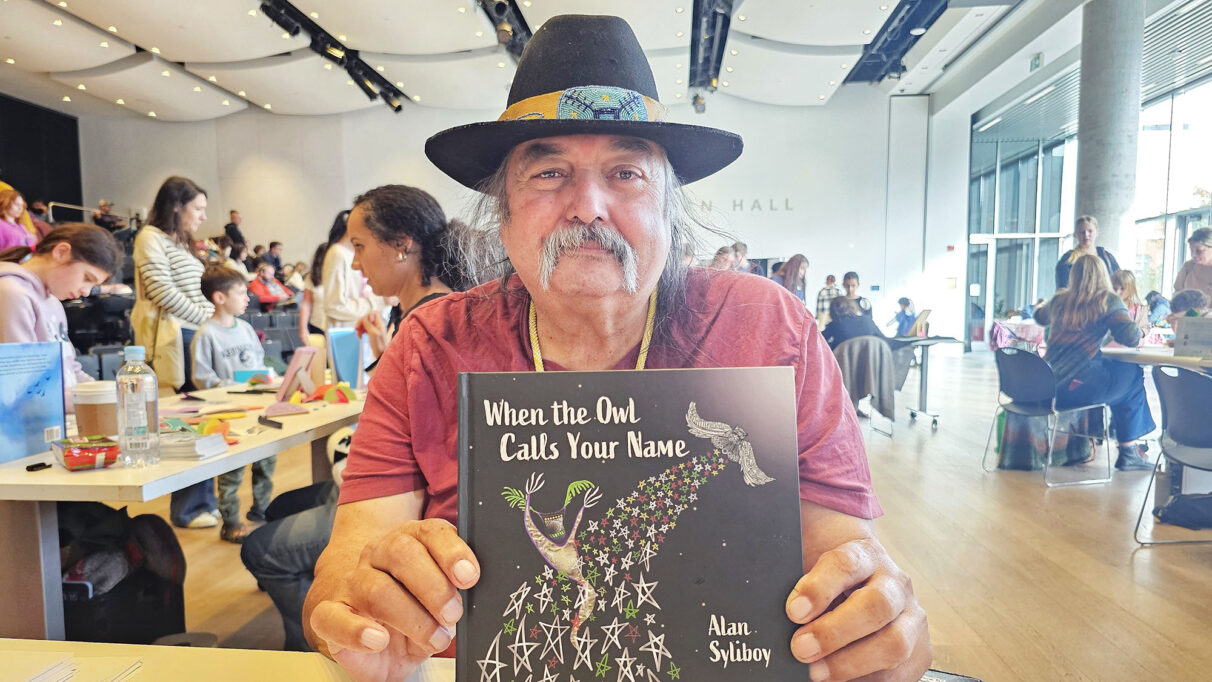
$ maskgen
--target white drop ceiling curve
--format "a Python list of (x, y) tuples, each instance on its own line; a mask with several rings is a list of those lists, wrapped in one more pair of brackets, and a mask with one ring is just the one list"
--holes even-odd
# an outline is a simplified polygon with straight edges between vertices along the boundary
[(292, 53), (237, 63), (189, 63), (184, 67), (198, 77), (214, 83), (259, 107), (277, 114), (300, 115), (324, 115), (348, 112), (383, 105), (378, 99), (372, 100), (355, 85), (346, 72), (307, 48), (303, 48)]
[(826, 2), (798, 0), (763, 0), (738, 3), (739, 7), (733, 14), (732, 28), (750, 35), (786, 43), (814, 46), (861, 46), (870, 42), (891, 15), (900, 0), (850, 0), (846, 2)]
[[(363, 61), (375, 68), (411, 98), (416, 105), (454, 109), (504, 109), (515, 70), (514, 60), (502, 48), (494, 47), (452, 54), (411, 56), (365, 52), (360, 55)], [(459, 83), (459, 87), (451, 87), (451, 83)]]
[(815, 106), (825, 104), (841, 84), (862, 53), (861, 46), (819, 47), (807, 47), (772, 41), (747, 35), (734, 29), (731, 33), (720, 76), (720, 91), (741, 98), (762, 103), (789, 106)]
[[(619, 16), (630, 24), (642, 48), (647, 51), (681, 48), (689, 50), (692, 19), (692, 0), (520, 0), (518, 5), (530, 29), (536, 32), (548, 19), (558, 15), (572, 13)], [(843, 4), (838, 0), (830, 0), (838, 4)]]
[(47, 4), (39, 0), (6, 0), (0, 4), (0, 62), (31, 72), (46, 72), (87, 69), (118, 60), (135, 53), (134, 46), (109, 33), (76, 18), (61, 8)]
[(495, 47), (497, 43), (495, 28), (474, 0), (365, 0), (338, 2), (331, 0), (291, 0), (294, 6), (309, 16), (333, 36), (344, 36), (341, 42), (350, 48), (363, 51), (404, 55), (432, 55)]
[[(175, 62), (198, 61), (238, 61), (258, 58), (292, 50), (307, 44), (307, 35), (288, 36), (259, 10), (260, 3), (256, 0), (66, 0), (64, 10), (115, 35)], [(46, 0), (50, 5), (59, 6), (58, 0)]]
[(111, 63), (85, 70), (49, 74), (53, 80), (84, 93), (107, 100), (138, 113), (163, 121), (195, 121), (215, 119), (245, 108), (246, 102), (188, 73), (178, 65), (159, 58), (149, 52), (140, 52)]

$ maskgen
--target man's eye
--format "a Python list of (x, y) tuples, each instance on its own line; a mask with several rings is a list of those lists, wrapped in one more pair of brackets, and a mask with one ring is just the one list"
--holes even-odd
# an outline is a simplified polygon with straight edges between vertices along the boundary
[(559, 177), (560, 173), (556, 170), (544, 170), (537, 173), (536, 176), (538, 178), (550, 179)]
[(639, 175), (636, 171), (630, 170), (622, 170), (618, 172), (618, 177), (623, 180), (630, 180), (639, 177)]

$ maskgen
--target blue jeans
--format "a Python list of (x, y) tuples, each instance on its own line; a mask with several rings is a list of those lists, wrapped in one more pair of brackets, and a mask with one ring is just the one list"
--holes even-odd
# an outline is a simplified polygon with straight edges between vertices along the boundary
[[(223, 518), (223, 526), (238, 526), (242, 525), (239, 513), (239, 501), (237, 493), (244, 477), (244, 467), (217, 476), (218, 506)], [(252, 489), (253, 503), (250, 511), (263, 516), (270, 503), (273, 487), (272, 477), (276, 466), (276, 454), (252, 463)]]
[(1139, 439), (1151, 432), (1156, 426), (1149, 409), (1143, 382), (1143, 371), (1140, 365), (1114, 361), (1101, 357), (1096, 357), (1066, 386), (1058, 387), (1056, 404), (1059, 409), (1068, 409), (1102, 403), (1109, 404), (1118, 442), (1128, 442)]
[(314, 578), (314, 566), (329, 540), (336, 511), (339, 489), (330, 480), (281, 494), (266, 510), (267, 524), (256, 530), (247, 537), (241, 547), (241, 558), (245, 566), (256, 578), (260, 587), (266, 591), (281, 614), (285, 633), (284, 651), (311, 651), (303, 635), (302, 614), (304, 600)]
[(216, 509), (216, 497), (214, 489), (214, 479), (208, 479), (171, 493), (170, 503), (170, 519), (173, 524), (179, 527), (186, 527), (188, 523), (201, 514), (210, 512)]

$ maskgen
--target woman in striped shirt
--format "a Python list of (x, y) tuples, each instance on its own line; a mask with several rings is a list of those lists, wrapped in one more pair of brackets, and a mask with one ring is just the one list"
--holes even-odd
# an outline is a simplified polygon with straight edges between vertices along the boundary
[[(205, 191), (189, 179), (175, 176), (167, 179), (159, 189), (145, 225), (135, 238), (134, 251), (136, 303), (130, 315), (136, 344), (144, 347), (161, 385), (168, 385), (179, 391), (192, 389), (188, 349), (197, 328), (214, 314), (213, 305), (201, 294), (201, 277), (205, 266), (192, 250), (192, 237), (206, 218), (207, 195)], [(183, 527), (214, 527), (217, 523), (217, 506), (213, 483), (207, 480), (173, 493), (170, 505), (170, 517), (174, 524)]]
[(1068, 287), (1060, 290), (1046, 305), (1035, 312), (1035, 320), (1049, 327), (1047, 359), (1056, 376), (1056, 408), (1067, 409), (1104, 403), (1110, 406), (1120, 452), (1115, 466), (1121, 470), (1147, 470), (1153, 467), (1141, 454), (1137, 441), (1156, 428), (1146, 400), (1142, 369), (1139, 365), (1114, 361), (1102, 356), (1100, 349), (1107, 335), (1126, 347), (1138, 346), (1142, 334), (1123, 302), (1112, 290), (1107, 268), (1097, 255), (1083, 254), (1073, 263)]

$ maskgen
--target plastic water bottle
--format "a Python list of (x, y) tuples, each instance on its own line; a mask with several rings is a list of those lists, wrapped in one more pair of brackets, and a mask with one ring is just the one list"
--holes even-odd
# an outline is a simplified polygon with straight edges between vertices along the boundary
[(145, 361), (145, 349), (141, 346), (125, 346), (124, 351), (125, 362), (116, 375), (118, 399), (117, 410), (120, 449), (124, 465), (130, 467), (140, 467), (159, 463), (158, 383), (155, 373)]

